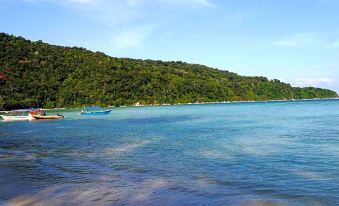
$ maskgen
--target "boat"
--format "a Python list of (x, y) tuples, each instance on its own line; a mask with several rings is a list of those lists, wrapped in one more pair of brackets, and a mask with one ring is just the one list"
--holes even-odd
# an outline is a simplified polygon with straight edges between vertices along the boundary
[(35, 119), (30, 115), (26, 113), (33, 110), (31, 109), (23, 109), (21, 110), (14, 110), (7, 112), (5, 112), (5, 114), (0, 115), (4, 122), (5, 121), (27, 121)]
[(98, 106), (92, 106), (90, 107), (85, 107), (81, 110), (80, 114), (83, 115), (103, 115), (111, 113), (112, 110), (108, 109), (106, 110)]
[(46, 115), (46, 113), (44, 112), (45, 111), (40, 109), (38, 110), (31, 111), (29, 115), (34, 119), (39, 120), (53, 120), (64, 119), (64, 116), (63, 115), (58, 113), (55, 115)]
[(62, 119), (65, 117), (61, 115), (32, 115), (33, 118), (39, 120), (53, 120)]
[(4, 122), (5, 121), (26, 121), (34, 119), (31, 116), (27, 115), (0, 115)]

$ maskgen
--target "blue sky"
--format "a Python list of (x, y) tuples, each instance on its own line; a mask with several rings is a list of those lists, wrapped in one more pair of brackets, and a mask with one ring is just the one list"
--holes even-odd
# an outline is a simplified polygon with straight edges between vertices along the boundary
[(147, 59), (176, 60), (202, 64), (221, 69), (226, 69), (244, 75), (265, 76), (272, 79), (277, 78), (297, 86), (315, 86), (329, 88), (339, 92), (339, 1), (335, 0), (0, 0), (0, 31), (21, 36), (33, 40), (41, 40), (53, 44), (84, 47), (94, 51), (102, 51), (112, 56)]

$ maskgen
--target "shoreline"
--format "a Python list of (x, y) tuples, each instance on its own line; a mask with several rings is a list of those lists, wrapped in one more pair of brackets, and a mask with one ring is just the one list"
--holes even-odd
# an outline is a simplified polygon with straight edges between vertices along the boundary
[[(163, 104), (149, 104), (145, 105), (141, 104), (126, 105), (120, 106), (108, 106), (105, 108), (116, 108), (135, 107), (144, 107), (163, 106), (171, 106), (190, 105), (198, 105), (217, 104), (227, 104), (246, 103), (262, 103), (281, 102), (291, 102), (310, 101), (316, 101), (335, 100), (339, 100), (339, 96), (335, 98), (323, 98), (303, 99), (293, 99), (273, 100), (260, 100), (240, 101), (231, 101), (211, 102), (193, 102), (187, 103)], [(63, 110), (73, 109), (76, 110), (83, 108), (81, 107), (70, 108), (64, 107), (66, 108), (57, 108), (49, 109), (39, 108), (46, 111)], [(0, 113), (4, 113), (12, 110), (2, 110), (4, 111), (0, 111)]]
[[(168, 106), (187, 105), (197, 105), (216, 104), (227, 104), (246, 103), (262, 103), (281, 102), (290, 102), (309, 101), (316, 101), (335, 100), (339, 100), (339, 97), (335, 97), (337, 98), (322, 98), (304, 99), (292, 99), (274, 100), (258, 100), (240, 101), (231, 101), (213, 102), (203, 102), (185, 103), (166, 104), (157, 104), (141, 105), (143, 104), (137, 105), (133, 105), (119, 106), (122, 107), (141, 107), (160, 106)], [(113, 108), (116, 106), (109, 106), (107, 107)]]

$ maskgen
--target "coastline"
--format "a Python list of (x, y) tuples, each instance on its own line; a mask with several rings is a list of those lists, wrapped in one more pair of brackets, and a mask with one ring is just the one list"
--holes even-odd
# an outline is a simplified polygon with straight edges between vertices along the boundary
[[(170, 106), (191, 105), (197, 105), (218, 104), (227, 104), (248, 103), (261, 103), (282, 102), (290, 102), (311, 101), (318, 101), (335, 100), (339, 100), (339, 96), (335, 98), (323, 98), (303, 99), (293, 99), (273, 100), (261, 100), (241, 101), (231, 101), (211, 102), (193, 102), (187, 103), (163, 104), (135, 104), (131, 105), (113, 106), (111, 105), (106, 107), (109, 108), (115, 108), (136, 107), (143, 107), (164, 106)], [(77, 110), (83, 108), (81, 107), (69, 108), (65, 107), (63, 108), (57, 108), (49, 109), (39, 108), (37, 109), (42, 109), (46, 111), (52, 111), (67, 110), (72, 109)], [(0, 111), (0, 113), (5, 113), (11, 111), (9, 110), (2, 110), (4, 111)]]
[[(116, 108), (135, 107), (144, 107), (163, 106), (170, 106), (189, 105), (198, 105), (217, 104), (228, 104), (247, 103), (262, 103), (281, 102), (291, 102), (310, 101), (318, 101), (335, 100), (339, 100), (339, 96), (335, 98), (323, 98), (303, 99), (293, 99), (273, 100), (260, 100), (240, 101), (231, 101), (211, 102), (193, 102), (187, 103), (163, 104), (138, 104), (117, 106), (107, 106), (107, 108)], [(47, 111), (65, 110), (72, 109), (77, 110), (83, 108), (81, 107), (69, 108), (65, 107), (63, 108), (56, 108), (50, 109), (38, 108)], [(3, 113), (11, 111), (9, 110), (2, 110), (4, 111), (0, 111), (0, 113)]]
[[(139, 107), (158, 106), (166, 106), (185, 105), (196, 105), (215, 104), (227, 104), (246, 103), (261, 103), (280, 102), (291, 102), (306, 101), (310, 101), (335, 100), (339, 100), (339, 97), (335, 97), (337, 98), (321, 98), (303, 99), (292, 99), (274, 100), (258, 100), (240, 101), (230, 101), (212, 102), (196, 102), (184, 103), (166, 104), (150, 104), (146, 105), (140, 104), (136, 105), (131, 105), (119, 106), (122, 107)], [(109, 106), (107, 107), (113, 108), (116, 106)]]

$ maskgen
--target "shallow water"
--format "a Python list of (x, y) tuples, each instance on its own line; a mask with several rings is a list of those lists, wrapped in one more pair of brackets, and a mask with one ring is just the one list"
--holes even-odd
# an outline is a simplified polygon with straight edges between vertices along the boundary
[(72, 205), (76, 204), (89, 205), (271, 205), (339, 205), (339, 100), (324, 100), (320, 101), (223, 104), (116, 108), (111, 115), (90, 117), (80, 115), (74, 110), (63, 111), (66, 120), (58, 121), (0, 123), (0, 204), (8, 205), (12, 204), (31, 205), (37, 204)]

